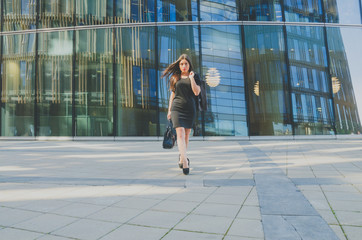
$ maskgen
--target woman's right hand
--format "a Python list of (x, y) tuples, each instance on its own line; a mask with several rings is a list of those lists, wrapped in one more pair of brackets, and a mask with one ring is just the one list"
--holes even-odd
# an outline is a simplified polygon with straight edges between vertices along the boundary
[(169, 120), (171, 120), (171, 113), (172, 112), (168, 111), (167, 118)]

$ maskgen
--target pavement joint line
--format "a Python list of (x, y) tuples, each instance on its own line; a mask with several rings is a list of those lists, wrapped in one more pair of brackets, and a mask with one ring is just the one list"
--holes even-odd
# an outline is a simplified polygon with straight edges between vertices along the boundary
[[(265, 239), (271, 239), (287, 237), (292, 238), (298, 237), (303, 240), (303, 235), (310, 234), (311, 229), (304, 226), (308, 221), (308, 225), (313, 222), (319, 224), (318, 227), (324, 228), (329, 239), (336, 239), (338, 238), (334, 232), (327, 223), (320, 215), (310, 203), (301, 191), (297, 187), (291, 179), (284, 173), (279, 165), (275, 163), (272, 158), (268, 157), (266, 153), (261, 150), (256, 146), (255, 147), (251, 142), (249, 146), (242, 146), (250, 162), (250, 167), (252, 168), (255, 180), (260, 206)], [(288, 194), (290, 199), (282, 199), (288, 202), (287, 206), (283, 205), (274, 198), (280, 198), (280, 194)], [(277, 184), (280, 186), (284, 184), (284, 188), (276, 188), (277, 192), (270, 192), (272, 186)], [(265, 160), (260, 164), (260, 159)], [(306, 212), (308, 212), (308, 216), (304, 216)], [(295, 201), (291, 203), (291, 198)], [(276, 224), (281, 227), (276, 228)], [(317, 229), (312, 229), (312, 231), (317, 231)], [(291, 214), (296, 216), (287, 216)], [(269, 215), (274, 212), (276, 214)], [(296, 227), (293, 222), (298, 225)], [(304, 152), (302, 155), (305, 157)]]
[(241, 205), (234, 218), (230, 224), (230, 225), (223, 236), (222, 240), (224, 240), (233, 224), (234, 223), (242, 208), (243, 208), (246, 201), (255, 187), (254, 185), (249, 191), (247, 195)]
[[(161, 200), (155, 204), (146, 209), (135, 216), (131, 218), (125, 222), (123, 223), (119, 226), (107, 233), (103, 235), (99, 238), (97, 239), (100, 239), (115, 231), (125, 225), (133, 225), (129, 223), (131, 221), (137, 217), (152, 209), (154, 207), (170, 198), (172, 196), (176, 194), (176, 193), (169, 195), (168, 197), (162, 200)], [(113, 206), (118, 203), (124, 201), (125, 199), (122, 200), (109, 206)], [(135, 196), (135, 195), (128, 197), (131, 198)], [(179, 192), (183, 189), (181, 189), (177, 192)], [(139, 194), (141, 192), (140, 190)], [(152, 188), (151, 186), (150, 188)]]
[(160, 238), (160, 240), (167, 236), (170, 232), (174, 230), (178, 224), (179, 224), (186, 218), (190, 215), (191, 215), (194, 210), (195, 210), (211, 196), (220, 188), (215, 188), (205, 199), (198, 204), (188, 213), (178, 222), (172, 227), (170, 228), (168, 232), (164, 233), (166, 234)]

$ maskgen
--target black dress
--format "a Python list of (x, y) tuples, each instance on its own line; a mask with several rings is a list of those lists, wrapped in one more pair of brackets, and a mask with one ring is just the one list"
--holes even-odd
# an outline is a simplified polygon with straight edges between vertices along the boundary
[[(174, 128), (180, 127), (189, 128), (193, 128), (194, 123), (196, 114), (196, 97), (191, 87), (191, 81), (188, 76), (187, 78), (181, 78), (176, 82), (175, 89), (175, 96), (172, 103), (171, 110), (171, 117), (172, 123)], [(198, 78), (194, 77), (195, 81), (197, 85), (200, 85)]]

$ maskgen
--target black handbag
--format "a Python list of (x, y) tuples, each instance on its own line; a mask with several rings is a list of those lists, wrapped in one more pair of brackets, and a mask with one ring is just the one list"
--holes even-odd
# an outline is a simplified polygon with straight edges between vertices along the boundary
[(170, 120), (169, 123), (164, 134), (163, 145), (162, 145), (164, 149), (172, 149), (174, 146), (177, 138), (176, 134), (176, 130), (173, 128), (172, 123)]

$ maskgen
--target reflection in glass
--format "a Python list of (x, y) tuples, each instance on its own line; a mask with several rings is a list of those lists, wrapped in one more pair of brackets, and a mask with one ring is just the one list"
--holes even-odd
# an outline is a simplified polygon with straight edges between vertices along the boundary
[(155, 55), (155, 27), (133, 27), (131, 28), (123, 28), (116, 29), (116, 69), (117, 101), (117, 115), (118, 119), (117, 136), (157, 136), (157, 93)]
[(76, 17), (77, 25), (92, 25), (109, 24), (113, 23), (113, 0), (91, 0), (93, 1), (85, 0), (77, 0), (75, 1), (76, 5)]
[(238, 12), (237, 5), (236, 1), (216, 0), (200, 0), (200, 15), (201, 21), (237, 21), (238, 19)]
[(36, 98), (37, 96), (37, 104), (39, 124), (37, 131), (37, 136), (72, 136), (72, 77), (73, 71), (72, 67), (73, 51), (73, 32), (65, 32), (39, 33), (38, 38), (38, 73), (37, 84), (38, 88)]
[(35, 56), (35, 34), (20, 34), (18, 35), (11, 35), (3, 36), (3, 44), (2, 67), (1, 71), (2, 77), (1, 108), (1, 115), (2, 119), (1, 124), (1, 132), (3, 136), (35, 136), (34, 121), (34, 102)]
[(203, 71), (208, 85), (208, 110), (205, 114), (205, 136), (248, 136), (247, 128), (245, 94), (243, 72), (243, 57), (241, 39), (241, 26), (201, 26), (202, 51), (203, 55), (202, 60)]
[(323, 22), (322, 11), (322, 5), (321, 0), (284, 0), (284, 5), (285, 17), (287, 22)]
[(359, 24), (361, 23), (361, 19), (360, 6), (359, 0), (324, 0), (324, 3), (326, 15), (326, 22), (331, 23), (353, 24)]
[(357, 107), (357, 101), (362, 108), (362, 96), (359, 91), (362, 87), (360, 80), (362, 74), (361, 70), (360, 61), (362, 53), (362, 48), (359, 43), (354, 40), (357, 39), (361, 39), (362, 35), (361, 29), (341, 28), (327, 28), (328, 43), (330, 62), (330, 71), (332, 78), (336, 124), (336, 129), (338, 134), (355, 134), (361, 132), (361, 124)]
[(292, 131), (287, 90), (287, 68), (285, 60), (285, 53), (282, 26), (245, 26), (245, 43), (247, 67), (247, 77), (249, 98), (250, 136), (281, 135), (291, 135)]
[(184, 21), (198, 21), (197, 16), (197, 1), (195, 0), (186, 0), (182, 1), (176, 0), (157, 0), (158, 23), (159, 22)]
[(333, 134), (334, 121), (332, 101), (330, 89), (331, 89), (331, 79), (328, 79), (327, 62), (327, 56), (326, 49), (324, 41), (323, 27), (287, 26), (288, 46), (288, 51), (290, 67), (292, 100), (295, 131), (295, 135), (326, 135)]
[[(194, 71), (200, 74), (199, 51), (199, 41), (198, 26), (165, 26), (158, 28), (159, 64), (158, 74), (159, 82), (159, 100), (160, 128), (162, 133), (166, 127), (168, 106), (170, 93), (168, 81), (170, 79), (160, 79), (160, 77), (167, 66), (178, 59), (181, 54), (186, 53), (191, 59), (194, 69)], [(200, 120), (201, 117), (199, 113), (195, 123), (194, 135), (202, 135), (202, 126)]]
[(40, 7), (39, 12), (39, 28), (63, 27), (73, 26), (74, 3), (77, 0), (40, 0), (39, 3)]
[(245, 1), (240, 1), (241, 9), (241, 20), (246, 21), (282, 21), (282, 12), (281, 7), (280, 0), (243, 0)]
[(75, 86), (76, 132), (76, 136), (113, 136), (113, 65), (112, 63), (113, 59), (112, 29), (94, 29), (92, 30), (84, 30), (76, 32), (76, 58), (75, 81)]
[(140, 0), (114, 0), (116, 9), (115, 10), (115, 23), (124, 23), (147, 22), (154, 22), (155, 20), (155, 1), (157, 0), (146, 0), (148, 1)]
[(30, 0), (3, 0), (3, 9), (4, 13), (3, 26), (3, 31), (14, 31), (31, 29), (35, 29), (36, 23), (36, 1)]

